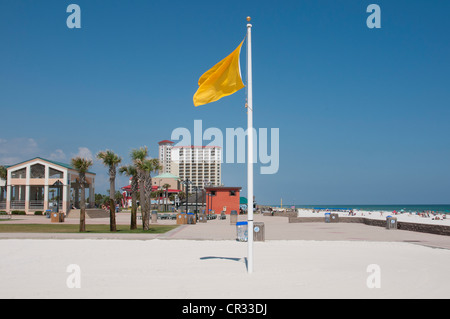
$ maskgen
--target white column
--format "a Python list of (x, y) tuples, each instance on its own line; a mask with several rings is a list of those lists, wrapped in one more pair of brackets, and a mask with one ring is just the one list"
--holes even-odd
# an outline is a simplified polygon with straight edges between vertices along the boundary
[[(12, 189), (11, 185), (7, 185), (6, 188), (7, 192), (6, 203), (6, 211), (9, 212), (11, 208), (10, 209), (11, 205), (11, 189)], [(9, 181), (9, 178), (8, 179)]]
[(68, 212), (68, 206), (69, 208), (68, 199), (68, 188), (71, 186), (68, 186), (68, 175), (67, 171), (64, 171), (63, 174), (63, 178), (62, 183), (63, 185), (61, 190), (62, 194), (62, 204), (63, 202), (62, 209), (62, 213), (63, 211), (66, 215)]
[(49, 188), (48, 184), (45, 184), (44, 187), (44, 211), (48, 209), (49, 195), (48, 197)]
[(45, 170), (44, 187), (44, 211), (48, 209), (48, 202), (49, 198), (48, 194), (49, 188), (49, 167), (48, 165), (45, 165)]
[(30, 202), (30, 183), (31, 167), (29, 164), (26, 168), (26, 176), (25, 195), (25, 212), (27, 213), (29, 212)]
[(94, 186), (95, 180), (96, 179), (92, 178), (91, 183), (89, 186), (89, 206), (90, 208), (94, 208), (95, 204), (95, 195)]
[(7, 170), (7, 179), (6, 188), (7, 192), (6, 205), (6, 211), (9, 213), (11, 209), (11, 192), (12, 188), (10, 184), (11, 178), (11, 172)]

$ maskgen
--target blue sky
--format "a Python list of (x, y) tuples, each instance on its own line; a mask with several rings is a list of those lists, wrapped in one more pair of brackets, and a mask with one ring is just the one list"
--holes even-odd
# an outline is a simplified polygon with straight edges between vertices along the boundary
[[(44, 1), (3, 0), (0, 4), (0, 117), (0, 163), (7, 164), (37, 156), (68, 162), (77, 154), (96, 154), (99, 150), (112, 149), (128, 164), (130, 149), (148, 145), (152, 157), (157, 157), (157, 142), (169, 138), (173, 130), (181, 126), (193, 130), (195, 120), (202, 120), (203, 128), (216, 127), (220, 129), (246, 127), (245, 90), (207, 106), (194, 108), (191, 99), (197, 88), (197, 80), (204, 72), (232, 51), (246, 35), (246, 16), (252, 16), (254, 116), (255, 128), (280, 128), (280, 168), (274, 175), (259, 175), (259, 163), (255, 168), (255, 193), (258, 203), (283, 204), (450, 204), (450, 61), (449, 21), (450, 2), (446, 0), (420, 1), (363, 1), (359, 0), (337, 1), (150, 1), (100, 0)], [(246, 192), (246, 164), (223, 164), (223, 184), (242, 186)], [(368, 29), (366, 7), (373, 2), (381, 7), (381, 29)], [(68, 29), (66, 8), (73, 2), (81, 7), (81, 29)], [(96, 191), (104, 194), (108, 187), (107, 170), (96, 161), (93, 170), (98, 174)], [(127, 183), (122, 176), (117, 182), (117, 187)], [(245, 72), (245, 57), (242, 53), (241, 64)]]

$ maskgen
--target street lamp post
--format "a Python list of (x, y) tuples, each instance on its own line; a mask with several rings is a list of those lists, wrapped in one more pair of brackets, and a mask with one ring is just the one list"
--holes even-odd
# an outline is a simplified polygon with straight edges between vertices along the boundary
[(192, 184), (192, 181), (187, 178), (187, 179), (183, 181), (183, 183), (186, 187), (186, 215), (188, 212), (188, 205), (189, 189), (189, 184)]
[(52, 185), (57, 187), (57, 205), (56, 212), (59, 213), (60, 197), (61, 193), (60, 188), (63, 184), (62, 183), (59, 179), (58, 181), (57, 181)]
[(198, 188), (200, 187), (195, 186), (194, 189), (196, 193), (196, 211), (195, 209), (196, 213), (196, 219), (198, 216)]
[(213, 202), (213, 195), (211, 191), (209, 194), (208, 192), (209, 200), (208, 198), (209, 204), (209, 214), (212, 214)]

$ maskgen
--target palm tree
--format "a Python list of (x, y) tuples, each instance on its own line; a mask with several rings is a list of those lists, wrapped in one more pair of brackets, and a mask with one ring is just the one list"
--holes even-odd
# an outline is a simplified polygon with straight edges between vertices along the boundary
[(137, 214), (137, 203), (138, 181), (138, 176), (136, 167), (133, 165), (129, 165), (125, 166), (122, 166), (118, 169), (120, 174), (124, 174), (131, 177), (131, 191), (132, 201), (131, 214), (130, 229), (132, 230), (137, 229), (136, 212)]
[(143, 229), (148, 231), (149, 227), (149, 221), (150, 211), (152, 183), (151, 173), (158, 171), (161, 167), (158, 159), (145, 159), (141, 164), (141, 168), (144, 172), (144, 202), (143, 209), (144, 213), (143, 222)]
[(148, 231), (149, 227), (150, 206), (151, 200), (151, 196), (152, 186), (151, 173), (160, 169), (159, 160), (157, 159), (147, 159), (148, 151), (147, 147), (141, 147), (141, 148), (132, 150), (130, 155), (137, 170), (139, 183), (140, 200), (142, 216), (143, 224), (143, 229)]
[(137, 171), (137, 175), (139, 187), (139, 200), (141, 208), (142, 219), (144, 225), (144, 215), (143, 204), (145, 200), (144, 186), (145, 178), (145, 172), (143, 168), (143, 163), (146, 158), (148, 155), (148, 150), (146, 146), (145, 147), (141, 147), (138, 149), (133, 149), (130, 154), (130, 156)]
[(110, 188), (110, 231), (117, 231), (116, 227), (115, 208), (115, 182), (117, 167), (119, 163), (123, 160), (116, 154), (113, 151), (107, 150), (106, 151), (102, 151), (97, 154), (97, 158), (103, 161), (103, 164), (109, 168)]
[(79, 172), (79, 182), (81, 191), (80, 208), (80, 223), (79, 232), (86, 232), (85, 223), (85, 214), (86, 210), (85, 203), (85, 191), (86, 177), (85, 175), (89, 168), (93, 165), (93, 162), (94, 161), (79, 157), (71, 158), (71, 166)]

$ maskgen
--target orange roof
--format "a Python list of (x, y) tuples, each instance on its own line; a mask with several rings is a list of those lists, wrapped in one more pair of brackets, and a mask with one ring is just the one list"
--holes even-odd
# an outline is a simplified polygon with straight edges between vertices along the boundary
[(175, 143), (169, 140), (164, 140), (159, 142), (157, 143), (159, 144), (161, 144), (168, 143), (172, 144)]

